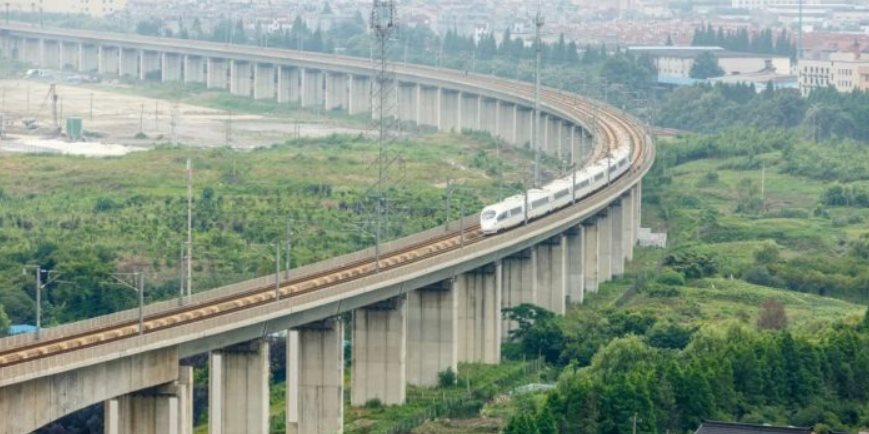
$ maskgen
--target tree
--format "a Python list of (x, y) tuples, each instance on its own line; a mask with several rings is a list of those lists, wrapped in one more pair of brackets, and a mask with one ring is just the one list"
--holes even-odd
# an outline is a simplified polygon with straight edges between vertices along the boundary
[(2, 304), (0, 304), (0, 337), (7, 335), (10, 327), (11, 323), (8, 317)]
[(762, 304), (761, 309), (760, 316), (758, 317), (757, 324), (759, 328), (771, 330), (781, 330), (787, 327), (788, 321), (784, 305), (782, 302), (774, 300), (768, 300)]
[(674, 44), (672, 38), (670, 34), (668, 34), (665, 44), (667, 46), (673, 46)]
[(709, 51), (704, 51), (696, 56), (696, 57), (690, 71), (690, 77), (696, 79), (706, 79), (712, 77), (724, 76), (725, 72), (720, 66), (716, 57)]
[(541, 434), (536, 425), (534, 418), (526, 413), (524, 413), (512, 417), (502, 433), (505, 434)]
[(505, 318), (518, 323), (517, 329), (510, 331), (511, 341), (519, 343), (524, 354), (528, 357), (536, 358), (542, 356), (550, 363), (554, 363), (559, 360), (564, 344), (564, 335), (559, 322), (553, 313), (536, 305), (522, 304), (516, 307), (504, 309), (503, 313)]
[(536, 425), (537, 429), (540, 434), (558, 434), (555, 418), (550, 407), (548, 406), (544, 406), (537, 416), (536, 421)]
[(869, 332), (869, 308), (867, 308), (867, 310), (865, 314), (862, 322), (860, 325), (860, 329), (864, 331), (865, 332)]

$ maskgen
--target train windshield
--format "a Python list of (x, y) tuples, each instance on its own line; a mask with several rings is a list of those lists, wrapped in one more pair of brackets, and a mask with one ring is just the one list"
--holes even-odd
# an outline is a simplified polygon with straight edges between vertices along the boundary
[(485, 211), (482, 215), (482, 219), (485, 220), (489, 220), (495, 217), (496, 216), (496, 212), (492, 210), (488, 210), (490, 211)]

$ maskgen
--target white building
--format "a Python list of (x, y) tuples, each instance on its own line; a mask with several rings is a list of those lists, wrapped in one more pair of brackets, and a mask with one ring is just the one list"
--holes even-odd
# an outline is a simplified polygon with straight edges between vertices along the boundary
[(778, 55), (732, 52), (719, 47), (687, 46), (682, 47), (666, 46), (656, 46), (652, 47), (628, 47), (629, 52), (642, 53), (651, 56), (660, 77), (683, 78), (689, 78), (696, 57), (703, 52), (710, 52), (717, 58), (719, 66), (723, 69), (726, 75), (735, 75), (753, 73), (764, 71), (772, 71), (782, 74), (790, 73), (790, 59), (786, 56)]
[(801, 59), (798, 65), (800, 91), (806, 97), (813, 89), (831, 86), (842, 92), (850, 92), (856, 90), (869, 91), (869, 53), (863, 53), (858, 49), (851, 52), (839, 52), (817, 55), (813, 58)]

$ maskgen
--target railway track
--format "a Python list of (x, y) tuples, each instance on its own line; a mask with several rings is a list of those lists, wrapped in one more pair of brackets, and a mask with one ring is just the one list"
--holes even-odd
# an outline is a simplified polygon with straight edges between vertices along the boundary
[[(379, 262), (369, 258), (326, 271), (284, 282), (276, 289), (274, 285), (263, 286), (243, 293), (169, 310), (144, 317), (142, 334), (152, 333), (176, 326), (213, 318), (263, 305), (281, 299), (289, 299), (375, 274), (380, 270), (389, 270), (442, 254), (479, 241), (484, 237), (477, 224), (463, 230), (451, 232), (383, 255)], [(593, 162), (606, 156), (607, 148), (628, 139), (633, 149), (633, 171), (646, 157), (647, 148), (642, 135), (642, 128), (634, 122), (608, 110), (568, 95), (546, 89), (542, 97), (552, 107), (586, 120), (595, 120), (601, 146), (592, 158)], [(0, 350), (0, 368), (58, 355), (133, 337), (139, 334), (139, 322), (134, 320), (119, 323), (69, 336), (43, 340)], [(533, 99), (533, 87), (528, 84), (478, 76), (466, 76), (435, 70), (438, 78), (480, 87), (500, 92), (510, 92), (528, 100)]]

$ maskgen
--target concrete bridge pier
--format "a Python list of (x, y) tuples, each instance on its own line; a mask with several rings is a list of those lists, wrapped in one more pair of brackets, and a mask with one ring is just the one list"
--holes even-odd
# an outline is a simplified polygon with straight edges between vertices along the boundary
[(537, 286), (538, 290), (537, 299), (537, 305), (562, 316), (566, 311), (565, 301), (567, 292), (567, 236), (563, 234), (547, 240), (535, 246), (537, 260), (536, 273)]
[(140, 55), (138, 50), (126, 48), (122, 48), (119, 53), (120, 59), (119, 74), (123, 77), (133, 77), (137, 79), (140, 77), (139, 68)]
[(162, 58), (161, 53), (155, 51), (141, 50), (140, 53), (140, 80), (144, 81), (147, 80), (151, 80), (155, 81), (159, 79), (162, 80)]
[(567, 276), (567, 298), (569, 303), (574, 304), (582, 304), (584, 301), (585, 283), (583, 274), (584, 270), (585, 243), (586, 239), (585, 226), (578, 225), (568, 230), (565, 234), (567, 246), (566, 254), (567, 262), (566, 266)]
[(343, 382), (344, 378), (343, 323), (340, 319), (329, 319), (310, 324), (288, 333), (287, 342), (287, 397), (286, 402), (287, 434), (310, 434), (339, 433), (343, 432)]
[(170, 82), (181, 81), (183, 77), (184, 56), (176, 53), (161, 53), (161, 60), (162, 64), (161, 73), (161, 82)]
[(179, 370), (179, 377), (177, 381), (163, 385), (114, 398), (104, 402), (104, 434), (191, 434), (193, 430), (193, 368), (188, 366), (181, 366)]
[(361, 406), (370, 400), (375, 399), (386, 405), (400, 405), (405, 403), (406, 394), (407, 346), (407, 311), (406, 296), (401, 296), (355, 310), (353, 314), (352, 345), (352, 371), (351, 406)]
[(96, 45), (83, 43), (79, 45), (79, 71), (87, 73), (97, 72), (99, 65), (99, 51)]
[(561, 154), (562, 159), (570, 163), (573, 161), (573, 125), (566, 120), (561, 122), (560, 143)]
[(599, 247), (600, 243), (599, 230), (597, 218), (594, 217), (582, 223), (585, 235), (584, 240), (583, 269), (584, 291), (587, 293), (597, 293), (599, 288), (599, 259), (600, 251)]
[(441, 123), (441, 95), (440, 88), (432, 86), (426, 86), (420, 85), (418, 88), (418, 109), (420, 114), (418, 124), (432, 127), (440, 129)]
[(230, 94), (238, 96), (249, 97), (251, 96), (252, 70), (252, 64), (246, 61), (230, 60)]
[(254, 66), (253, 84), (254, 92), (254, 99), (258, 100), (275, 99), (276, 95), (275, 76), (275, 65), (271, 64), (255, 63)]
[(27, 63), (37, 67), (42, 66), (43, 57), (42, 48), (42, 40), (40, 39), (26, 38), (24, 44), (24, 55), (25, 63)]
[(349, 106), (349, 93), (350, 79), (348, 75), (344, 73), (325, 73), (324, 79), (325, 79), (324, 97), (326, 110), (347, 110)]
[(307, 69), (303, 69), (302, 84), (301, 105), (304, 107), (323, 107), (325, 102), (324, 97), (324, 72), (319, 70), (305, 68)]
[(636, 224), (635, 222), (636, 212), (634, 208), (635, 204), (634, 194), (634, 190), (630, 188), (623, 196), (622, 201), (622, 205), (624, 208), (623, 215), (624, 221), (622, 226), (623, 232), (623, 236), (622, 237), (625, 261), (629, 262), (633, 260), (634, 246), (636, 242)]
[(461, 115), (459, 119), (458, 131), (467, 130), (479, 130), (480, 128), (479, 122), (480, 118), (479, 114), (480, 104), (480, 96), (478, 95), (461, 92), (459, 98), (460, 109)]
[(479, 109), (480, 121), (480, 128), (481, 130), (489, 133), (492, 137), (497, 138), (498, 136), (498, 109), (499, 101), (491, 98), (481, 97), (480, 110)]
[(610, 213), (612, 225), (611, 238), (612, 250), (611, 261), (611, 270), (613, 276), (620, 276), (624, 274), (626, 252), (625, 254), (624, 238), (625, 222), (624, 213), (626, 209), (622, 205), (623, 199), (617, 199), (610, 207)]
[(497, 134), (501, 139), (510, 144), (516, 144), (516, 130), (515, 126), (516, 112), (516, 105), (514, 104), (501, 101), (498, 105), (498, 110), (497, 114), (498, 124)]
[(119, 75), (120, 71), (120, 51), (119, 47), (103, 46), (102, 45), (98, 47), (99, 52), (98, 57), (98, 72), (102, 75)]
[(209, 57), (206, 61), (206, 84), (207, 88), (212, 89), (216, 88), (226, 90), (228, 81), (227, 79), (228, 61), (225, 59)]
[(613, 221), (611, 209), (602, 212), (597, 222), (598, 232), (598, 256), (598, 284), (612, 280), (612, 258), (613, 254), (612, 235)]
[(269, 351), (268, 342), (264, 340), (256, 340), (211, 352), (209, 356), (209, 434), (261, 434), (269, 432)]
[(458, 308), (457, 315), (457, 334), (458, 350), (457, 357), (460, 362), (498, 364), (501, 358), (500, 347), (502, 339), (501, 329), (502, 323), (501, 319), (502, 275), (503, 266), (501, 260), (488, 265), (457, 276), (455, 282), (455, 287)]
[[(419, 86), (414, 83), (399, 82), (397, 91), (398, 111), (398, 118), (402, 121), (420, 124), (419, 93)], [(372, 104), (376, 113), (380, 103), (377, 99), (379, 96), (375, 93), (373, 96), (374, 100)], [(375, 82), (375, 87), (378, 85)]]
[(533, 110), (523, 106), (517, 106), (516, 117), (516, 146), (528, 148), (531, 142), (532, 121), (533, 117)]
[[(502, 259), (503, 268), (502, 273), (502, 309), (518, 306), (522, 304), (538, 304), (537, 249), (532, 247)], [(516, 324), (510, 321), (502, 320), (502, 338), (507, 339), (510, 331), (516, 328)]]
[(444, 131), (461, 132), (462, 105), (461, 102), (462, 96), (461, 92), (449, 89), (441, 89), (440, 98), (441, 98), (440, 109), (440, 130)]
[(62, 62), (60, 44), (57, 40), (43, 40), (42, 46), (43, 54), (43, 64), (48, 68), (61, 69), (63, 65)]
[(553, 156), (559, 157), (561, 156), (560, 149), (560, 126), (561, 120), (551, 115), (547, 115), (544, 125), (546, 138), (546, 145), (547, 153)]
[(348, 113), (351, 115), (363, 114), (372, 112), (372, 81), (370, 77), (362, 75), (351, 75), (349, 78)]
[(450, 368), (456, 373), (458, 364), (457, 351), (457, 300), (453, 281), (444, 281), (410, 292), (408, 296), (407, 341), (407, 380), (409, 384), (420, 386), (433, 386), (438, 384), (438, 373)]
[(205, 58), (200, 56), (186, 55), (184, 57), (184, 83), (206, 83), (205, 68)]

